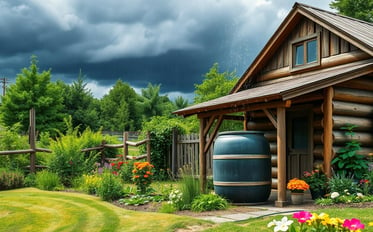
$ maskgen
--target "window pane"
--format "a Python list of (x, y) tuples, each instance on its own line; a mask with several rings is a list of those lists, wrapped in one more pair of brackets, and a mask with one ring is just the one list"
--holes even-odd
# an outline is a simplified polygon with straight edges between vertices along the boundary
[(317, 44), (316, 40), (312, 40), (312, 41), (307, 42), (307, 63), (309, 63), (317, 61)]
[(304, 47), (303, 45), (299, 45), (295, 47), (295, 65), (301, 65), (305, 62), (303, 60), (304, 58)]

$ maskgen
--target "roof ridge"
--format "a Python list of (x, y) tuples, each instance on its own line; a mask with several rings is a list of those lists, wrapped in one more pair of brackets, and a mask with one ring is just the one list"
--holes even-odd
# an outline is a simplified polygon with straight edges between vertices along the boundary
[(324, 12), (335, 16), (344, 18), (355, 21), (373, 26), (373, 23), (362, 20), (348, 16), (340, 14), (326, 10), (311, 6), (303, 3), (295, 2), (295, 5), (294, 3), (293, 8), (310, 8), (315, 10)]

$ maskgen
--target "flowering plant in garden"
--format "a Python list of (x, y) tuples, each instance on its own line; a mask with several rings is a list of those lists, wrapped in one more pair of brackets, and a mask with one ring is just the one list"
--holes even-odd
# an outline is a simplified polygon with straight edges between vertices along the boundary
[(120, 161), (116, 163), (110, 163), (110, 165), (113, 171), (111, 172), (115, 175), (118, 175), (119, 171), (120, 173), (121, 167), (124, 163), (123, 161)]
[[(355, 218), (349, 219), (332, 218), (327, 214), (323, 213), (319, 214), (313, 213), (306, 211), (301, 211), (293, 214), (292, 217), (298, 221), (295, 223), (291, 220), (289, 220), (285, 215), (280, 221), (274, 220), (267, 224), (268, 227), (274, 227), (274, 232), (281, 231), (297, 232), (326, 231), (324, 232), (345, 231), (360, 231), (366, 227), (360, 220)], [(373, 227), (373, 221), (368, 225)]]
[(173, 189), (169, 195), (169, 199), (168, 204), (174, 205), (177, 209), (181, 209), (182, 208), (183, 200), (183, 195), (181, 191), (177, 189)]
[(313, 170), (311, 172), (305, 171), (303, 175), (303, 180), (308, 184), (310, 188), (315, 190), (318, 189), (325, 190), (326, 186), (328, 180), (326, 175), (321, 171), (317, 169)]
[(294, 178), (290, 180), (287, 185), (287, 190), (288, 188), (291, 192), (298, 193), (305, 193), (303, 192), (309, 189), (309, 185), (303, 180), (301, 180), (297, 178)]
[(133, 177), (132, 179), (134, 183), (135, 183), (137, 187), (137, 191), (141, 194), (145, 194), (147, 191), (152, 181), (153, 173), (152, 169), (153, 171), (154, 166), (148, 162), (135, 162), (134, 164), (134, 168), (132, 172), (133, 173)]

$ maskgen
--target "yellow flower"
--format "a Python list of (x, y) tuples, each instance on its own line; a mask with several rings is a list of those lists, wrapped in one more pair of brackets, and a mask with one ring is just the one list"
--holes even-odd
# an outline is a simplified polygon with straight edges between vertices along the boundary
[(370, 223), (369, 221), (368, 226), (373, 226), (373, 221), (371, 222)]

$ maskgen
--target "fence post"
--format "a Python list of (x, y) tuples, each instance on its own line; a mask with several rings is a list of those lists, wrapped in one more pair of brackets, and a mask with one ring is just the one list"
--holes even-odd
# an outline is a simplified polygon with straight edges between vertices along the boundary
[(29, 120), (30, 124), (29, 131), (29, 138), (30, 148), (33, 150), (30, 154), (30, 171), (31, 173), (35, 173), (36, 153), (36, 148), (35, 139), (36, 141), (35, 134), (36, 136), (35, 129), (35, 109), (33, 108), (31, 108), (29, 114)]
[(101, 144), (101, 150), (100, 148), (101, 158), (101, 165), (104, 166), (105, 164), (105, 155), (104, 153), (106, 141), (104, 139)]
[(148, 130), (147, 135), (147, 162), (149, 162), (150, 164), (151, 160), (151, 142), (150, 137), (150, 133)]
[(123, 160), (127, 160), (127, 156), (129, 155), (127, 142), (128, 140), (128, 132), (124, 132), (123, 137)]
[(177, 131), (178, 132), (176, 128), (173, 128), (172, 135), (172, 146), (171, 163), (171, 170), (173, 175), (176, 176), (177, 172), (177, 149), (178, 135)]

